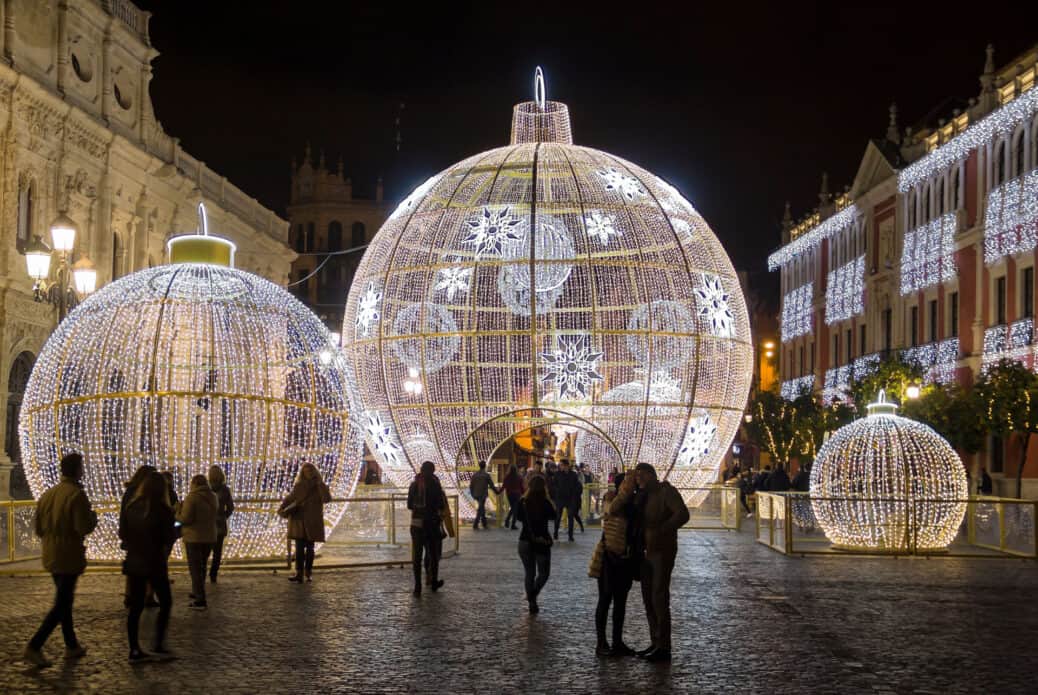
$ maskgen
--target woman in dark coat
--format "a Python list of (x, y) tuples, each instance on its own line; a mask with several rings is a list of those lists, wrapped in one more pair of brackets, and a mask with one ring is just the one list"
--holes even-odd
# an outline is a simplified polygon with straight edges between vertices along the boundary
[(522, 499), (517, 510), (519, 520), (523, 526), (519, 537), (518, 550), (525, 572), (525, 587), (530, 613), (538, 613), (539, 609), (536, 599), (549, 577), (552, 539), (548, 529), (548, 521), (557, 519), (557, 511), (547, 495), (545, 479), (539, 475), (530, 480), (528, 490)]
[(144, 608), (147, 588), (150, 583), (159, 603), (159, 611), (156, 622), (156, 633), (152, 651), (158, 655), (170, 655), (164, 643), (172, 602), (168, 572), (167, 549), (175, 540), (174, 513), (169, 504), (166, 481), (161, 474), (151, 470), (138, 485), (121, 513), (118, 533), (127, 554), (122, 567), (130, 588), (130, 610), (127, 620), (127, 629), (130, 651), (129, 658), (132, 664), (152, 658), (141, 650), (139, 642), (139, 620)]
[(300, 583), (304, 581), (311, 582), (315, 542), (325, 542), (324, 504), (331, 502), (331, 495), (328, 487), (324, 484), (316, 467), (312, 464), (306, 462), (301, 468), (292, 491), (281, 504), (278, 513), (288, 518), (288, 538), (295, 541), (295, 560), (296, 574), (289, 578), (290, 582)]

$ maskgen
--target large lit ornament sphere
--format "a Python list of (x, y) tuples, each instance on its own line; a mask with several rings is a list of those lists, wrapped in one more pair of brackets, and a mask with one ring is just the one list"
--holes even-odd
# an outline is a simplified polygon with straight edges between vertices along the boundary
[(945, 439), (928, 426), (896, 415), (894, 405), (886, 402), (881, 390), (878, 402), (869, 406), (869, 415), (836, 431), (820, 451), (811, 472), (810, 489), (815, 516), (828, 538), (839, 547), (895, 552), (944, 549), (955, 538), (965, 513), (968, 492), (964, 467), (958, 455)]
[(577, 432), (576, 457), (604, 479), (610, 468), (647, 461), (677, 486), (711, 483), (739, 424), (751, 380), (752, 354), (747, 313), (739, 282), (725, 251), (702, 217), (672, 186), (646, 171), (613, 155), (572, 144), (567, 106), (541, 99), (514, 107), (511, 144), (473, 156), (428, 179), (401, 203), (369, 245), (349, 293), (343, 330), (345, 352), (356, 380), (356, 403), (369, 447), (391, 480), (406, 485), (425, 457), (435, 462), (448, 487), (466, 492), (470, 471), (513, 434), (548, 424), (560, 433)]
[[(228, 242), (198, 235), (178, 238), (170, 253), (208, 261), (179, 263), (139, 271), (107, 285), (78, 306), (51, 335), (34, 367), (21, 409), (20, 432), (25, 470), (34, 497), (59, 480), (58, 462), (62, 453), (81, 452), (85, 459), (84, 485), (100, 516), (99, 528), (88, 537), (88, 554), (97, 560), (122, 557), (117, 536), (118, 511), (125, 483), (142, 463), (173, 472), (180, 499), (186, 495), (192, 475), (205, 474), (212, 463), (222, 466), (236, 500), (224, 557), (271, 557), (285, 552), (285, 522), (274, 513), (303, 463), (316, 464), (336, 497), (348, 497), (357, 479), (360, 439), (349, 430), (344, 361), (318, 318), (285, 290), (258, 276), (212, 262), (230, 262)], [(343, 511), (340, 505), (328, 505), (325, 519), (334, 523)]]

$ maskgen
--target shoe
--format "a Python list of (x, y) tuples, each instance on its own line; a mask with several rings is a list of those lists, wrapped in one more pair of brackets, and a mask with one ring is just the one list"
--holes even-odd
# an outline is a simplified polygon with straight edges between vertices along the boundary
[(651, 653), (644, 657), (646, 661), (656, 663), (667, 662), (671, 662), (671, 651), (668, 649), (659, 648), (651, 652)]
[(210, 577), (210, 581), (212, 584), (216, 584), (217, 582), (217, 578), (215, 575), (211, 575)]
[(290, 582), (297, 583), (302, 583), (304, 578), (300, 575), (293, 575), (288, 578), (289, 583)]
[(478, 530), (478, 526), (477, 524), (473, 524), (473, 530)]
[(129, 664), (136, 664), (145, 663), (153, 661), (152, 655), (139, 650), (137, 651), (131, 651), (128, 658)]
[(614, 641), (614, 644), (610, 652), (610, 656), (615, 657), (623, 657), (635, 655), (635, 651), (627, 645), (621, 642)]
[(534, 614), (539, 613), (539, 607), (536, 601), (528, 601), (529, 609), (529, 613)]
[(412, 592), (413, 596), (418, 597), (420, 597), (422, 593), (422, 588), (420, 585), (416, 585)]
[(444, 584), (444, 580), (437, 580), (431, 583), (431, 588), (433, 592), (437, 592)]
[(306, 573), (305, 579), (306, 583), (312, 583), (312, 575), (308, 573), (307, 575)]
[(426, 573), (424, 577), (424, 585), (427, 586), (431, 586), (432, 582), (431, 576), (427, 573)]
[(611, 655), (611, 648), (609, 644), (605, 642), (600, 642), (596, 645), (595, 654), (598, 656), (607, 656)]
[(568, 539), (570, 542), (574, 542), (575, 540), (574, 536), (570, 535), (568, 538)]
[(656, 647), (654, 645), (650, 645), (650, 646), (642, 650), (638, 650), (634, 653), (639, 657), (644, 657), (655, 651)]
[(166, 647), (164, 646), (159, 646), (152, 649), (152, 655), (154, 660), (163, 661), (169, 661), (177, 658), (176, 654)]
[(147, 608), (152, 608), (159, 607), (160, 605), (158, 601), (154, 599), (153, 599), (146, 601), (145, 606)]
[(202, 611), (207, 610), (207, 601), (194, 600), (187, 605), (189, 609)]
[(751, 512), (749, 513), (747, 513), (745, 518), (747, 518), (748, 519), (753, 517), (753, 513)]
[(485, 521), (483, 524), (483, 529), (486, 530), (487, 530), (487, 525)]
[(188, 598), (192, 600), (197, 599), (196, 594), (192, 593), (189, 593)]
[(35, 649), (28, 645), (23, 652), (23, 660), (39, 668), (49, 667), (53, 663), (45, 657), (41, 650)]
[(558, 540), (559, 537), (557, 532), (556, 534), (555, 532), (554, 536), (554, 540)]
[(78, 659), (83, 657), (87, 654), (87, 650), (83, 645), (78, 645), (73, 648), (66, 647), (65, 651), (65, 655), (66, 659)]

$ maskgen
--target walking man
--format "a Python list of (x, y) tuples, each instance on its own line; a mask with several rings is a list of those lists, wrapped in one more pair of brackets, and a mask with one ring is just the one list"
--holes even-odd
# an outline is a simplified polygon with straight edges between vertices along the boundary
[[(640, 583), (652, 641), (651, 646), (637, 653), (650, 662), (668, 662), (671, 658), (670, 582), (677, 552), (677, 530), (689, 520), (690, 514), (679, 492), (668, 483), (659, 481), (654, 467), (647, 463), (639, 463), (635, 468), (634, 475), (625, 478), (616, 497), (610, 505), (610, 513), (620, 514), (628, 502), (634, 497), (635, 513), (636, 552), (641, 553), (638, 544), (644, 549), (640, 565)], [(639, 489), (635, 494), (635, 480)]]
[[(582, 499), (583, 485), (580, 478), (576, 472), (572, 470), (569, 460), (562, 460), (561, 465), (561, 471), (556, 474), (557, 503), (559, 509), (567, 510), (568, 524), (568, 539), (573, 542), (574, 519), (579, 523), (582, 534), (584, 530), (583, 523), (580, 517), (580, 510)], [(558, 538), (558, 531), (556, 526), (555, 538)]]
[(56, 588), (54, 605), (24, 651), (23, 657), (26, 661), (39, 667), (50, 666), (51, 662), (42, 654), (42, 647), (56, 626), (60, 623), (66, 648), (66, 660), (78, 659), (86, 654), (86, 648), (79, 644), (74, 629), (72, 612), (76, 583), (86, 566), (84, 538), (94, 530), (97, 524), (97, 517), (80, 482), (83, 472), (83, 460), (80, 454), (72, 453), (64, 456), (60, 462), (61, 481), (43, 494), (36, 505), (35, 532), (42, 540), (42, 565), (51, 575)]
[(496, 494), (500, 494), (500, 489), (494, 486), (491, 477), (486, 471), (486, 461), (479, 461), (479, 471), (474, 473), (470, 481), (469, 489), (470, 493), (477, 503), (478, 507), (475, 519), (473, 523), (473, 529), (476, 530), (481, 520), (484, 529), (487, 529), (486, 513), (485, 506), (489, 491), (492, 490)]

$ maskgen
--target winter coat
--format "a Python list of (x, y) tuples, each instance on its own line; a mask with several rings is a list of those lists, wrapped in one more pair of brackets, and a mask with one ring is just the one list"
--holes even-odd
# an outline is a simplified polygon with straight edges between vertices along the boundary
[(781, 468), (776, 468), (771, 474), (768, 480), (768, 490), (774, 492), (785, 492), (790, 490), (791, 486), (790, 480), (785, 470)]
[(603, 536), (606, 550), (617, 556), (625, 556), (627, 549), (627, 525), (626, 508), (620, 510), (616, 513), (612, 512), (609, 505), (617, 494), (613, 492), (608, 492), (605, 498), (606, 506), (602, 518)]
[(808, 472), (802, 468), (801, 468), (794, 477), (791, 482), (792, 489), (801, 492), (808, 492), (810, 487), (810, 476)]
[(470, 493), (474, 499), (485, 499), (488, 495), (489, 489), (495, 489), (490, 474), (482, 470), (473, 474), (469, 486)]
[(411, 526), (417, 528), (438, 528), (440, 523), (442, 510), (447, 507), (447, 499), (438, 478), (432, 475), (431, 480), (424, 481), (420, 473), (408, 488), (407, 507), (412, 512)]
[(283, 502), (279, 511), (292, 507), (288, 523), (288, 538), (312, 542), (325, 542), (324, 504), (331, 502), (332, 497), (328, 488), (324, 483), (316, 478), (304, 479), (298, 481)]
[(577, 473), (571, 470), (557, 473), (554, 477), (556, 489), (556, 495), (554, 498), (560, 507), (568, 509), (580, 508), (583, 489), (583, 484)]
[(217, 525), (217, 537), (223, 537), (227, 535), (228, 531), (227, 521), (235, 509), (231, 492), (225, 483), (212, 488), (218, 502), (216, 523)]
[(118, 534), (126, 553), (123, 565), (123, 573), (129, 576), (141, 576), (148, 577), (165, 575), (168, 571), (168, 551), (177, 538), (173, 510), (164, 504), (154, 508), (146, 499), (139, 498), (128, 502), (120, 516)]
[(503, 484), (503, 488), (508, 495), (520, 495), (524, 492), (525, 488), (522, 476), (519, 475), (518, 472), (509, 472), (505, 477)]
[(529, 542), (534, 552), (545, 553), (550, 552), (551, 542), (551, 536), (548, 529), (548, 522), (556, 518), (557, 511), (549, 499), (532, 501), (528, 498), (523, 498), (516, 511), (517, 518), (523, 525), (519, 538), (519, 542)]
[(82, 486), (70, 478), (63, 476), (60, 482), (46, 491), (40, 498), (36, 507), (35, 532), (42, 540), (42, 565), (50, 574), (82, 574), (86, 566), (84, 538), (96, 528), (98, 519)]
[(208, 484), (192, 484), (190, 492), (178, 506), (176, 520), (182, 523), (182, 537), (185, 543), (215, 543), (217, 538), (217, 526), (218, 500)]
[[(659, 553), (672, 554), (677, 553), (677, 530), (691, 518), (688, 510), (679, 492), (668, 483), (656, 481), (637, 493), (639, 498), (635, 501), (644, 535), (645, 550), (647, 554)], [(608, 511), (614, 514), (622, 513), (625, 507), (634, 497), (633, 490), (621, 490), (609, 506)]]

